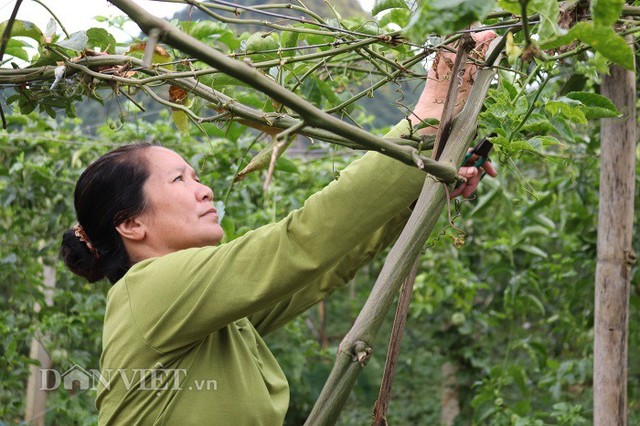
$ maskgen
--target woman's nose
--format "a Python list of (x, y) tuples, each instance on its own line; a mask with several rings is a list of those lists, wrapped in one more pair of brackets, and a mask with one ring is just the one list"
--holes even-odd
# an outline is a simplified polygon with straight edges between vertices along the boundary
[(198, 195), (197, 195), (199, 200), (207, 200), (212, 201), (214, 196), (213, 190), (209, 187), (206, 185), (199, 183), (198, 184), (199, 186), (198, 191)]

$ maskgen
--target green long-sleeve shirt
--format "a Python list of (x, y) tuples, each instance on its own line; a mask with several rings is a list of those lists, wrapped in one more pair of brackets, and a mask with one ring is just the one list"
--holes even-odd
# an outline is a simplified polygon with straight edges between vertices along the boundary
[[(188, 249), (138, 262), (109, 290), (105, 316), (101, 362), (102, 383), (98, 387), (97, 405), (100, 425), (173, 424), (186, 425), (222, 424), (245, 425), (282, 425), (289, 401), (289, 390), (286, 378), (261, 336), (278, 328), (352, 278), (356, 271), (397, 236), (409, 215), (409, 205), (417, 198), (425, 176), (422, 172), (376, 153), (368, 153), (343, 170), (339, 179), (308, 199), (302, 208), (291, 213), (280, 222), (257, 229), (229, 243), (214, 247)], [(389, 135), (396, 135), (404, 126), (398, 125)]]

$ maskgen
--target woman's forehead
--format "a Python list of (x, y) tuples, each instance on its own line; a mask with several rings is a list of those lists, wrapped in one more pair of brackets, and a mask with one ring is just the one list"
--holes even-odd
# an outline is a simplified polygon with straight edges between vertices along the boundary
[(189, 166), (188, 164), (180, 155), (173, 151), (164, 147), (154, 146), (149, 149), (147, 153), (147, 158), (153, 169), (164, 170), (185, 166)]

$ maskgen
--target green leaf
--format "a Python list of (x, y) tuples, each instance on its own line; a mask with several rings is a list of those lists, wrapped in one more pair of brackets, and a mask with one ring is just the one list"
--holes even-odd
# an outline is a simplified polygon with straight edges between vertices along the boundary
[(102, 28), (90, 28), (86, 33), (88, 38), (87, 47), (92, 48), (100, 48), (101, 52), (111, 53), (111, 54), (115, 53), (115, 48), (117, 43), (114, 37), (108, 32)]
[(200, 80), (208, 85), (212, 87), (218, 88), (226, 86), (241, 87), (243, 86), (248, 87), (248, 84), (242, 81), (223, 73), (218, 73), (211, 76), (205, 76)]
[(616, 22), (620, 14), (625, 0), (591, 0), (590, 7), (592, 18), (595, 25), (609, 26)]
[(259, 32), (251, 35), (246, 43), (246, 53), (253, 53), (249, 58), (255, 63), (275, 59), (278, 57), (276, 52), (272, 52), (261, 54), (258, 52), (273, 50), (277, 50), (280, 46), (278, 42), (277, 37), (274, 33)]
[(555, 101), (548, 101), (544, 108), (552, 115), (561, 115), (574, 122), (580, 124), (586, 124), (587, 120), (581, 109), (579, 108), (580, 102), (563, 97)]
[(520, 140), (516, 140), (511, 142), (509, 146), (510, 151), (513, 152), (528, 151), (537, 152), (537, 151), (528, 141)]
[[(281, 43), (283, 48), (293, 48), (298, 45), (298, 41), (300, 34), (299, 32), (288, 31), (284, 31), (281, 35)], [(295, 49), (290, 51), (286, 51), (282, 52), (282, 57), (290, 57), (295, 55)]]
[(589, 119), (594, 119), (611, 117), (615, 117), (620, 114), (614, 104), (606, 98), (600, 95), (584, 92), (570, 92), (566, 97), (562, 97), (555, 101), (548, 102), (545, 107), (552, 115), (561, 114), (572, 121), (583, 125)]
[(527, 386), (527, 382), (526, 373), (523, 367), (515, 365), (509, 366), (509, 373), (520, 390), (524, 395), (529, 395), (529, 387)]
[(7, 105), (9, 105), (19, 100), (21, 96), (20, 94), (16, 93), (14, 94), (9, 96), (5, 101)]
[(439, 124), (439, 120), (435, 118), (422, 118), (420, 122), (417, 124), (413, 126), (413, 130), (416, 131), (429, 127), (437, 126)]
[(373, 7), (371, 12), (372, 16), (374, 16), (383, 11), (391, 9), (409, 9), (406, 4), (404, 0), (376, 0)]
[(307, 77), (301, 86), (301, 90), (304, 96), (307, 100), (315, 105), (320, 105), (322, 98), (322, 93), (320, 85), (317, 79), (312, 77)]
[[(276, 140), (274, 139), (271, 143), (254, 156), (247, 166), (236, 175), (235, 181), (243, 180), (248, 174), (259, 170), (267, 168), (270, 164), (272, 157), (273, 151), (276, 147)], [(293, 139), (289, 139), (284, 146), (279, 147), (276, 157), (280, 158), (284, 152), (289, 146), (292, 143)]]
[(627, 44), (624, 38), (620, 36), (610, 27), (599, 25), (595, 25), (590, 22), (580, 22), (570, 29), (568, 33), (562, 36), (543, 44), (541, 49), (553, 49), (568, 44), (577, 39), (587, 44), (609, 60), (630, 70), (635, 70), (635, 64), (633, 51)]
[(297, 166), (293, 161), (289, 159), (284, 157), (279, 157), (276, 162), (275, 167), (276, 170), (288, 173), (299, 173), (299, 170)]
[(76, 51), (80, 51), (84, 49), (89, 39), (85, 31), (78, 31), (78, 32), (71, 34), (70, 38), (54, 43), (58, 46), (68, 49)]
[(36, 108), (37, 104), (36, 102), (32, 101), (25, 97), (21, 97), (18, 102), (19, 109), (21, 114), (26, 115), (30, 113)]
[(536, 151), (540, 151), (544, 148), (551, 145), (556, 145), (561, 144), (559, 140), (554, 137), (550, 136), (537, 136), (532, 138), (528, 141), (530, 146), (532, 146)]
[(480, 195), (477, 204), (469, 214), (470, 217), (481, 211), (484, 208), (490, 205), (490, 204), (497, 196), (501, 194), (502, 188), (495, 186), (489, 193)]
[[(533, 302), (533, 306), (534, 304), (539, 310), (542, 315), (545, 315), (546, 311), (544, 305), (540, 300), (540, 299), (532, 294), (526, 294), (525, 297), (526, 297)], [(543, 258), (546, 258), (547, 256), (545, 252)], [(535, 247), (531, 247), (536, 249), (538, 249)]]
[[(395, 24), (402, 28), (406, 27), (409, 22), (411, 15), (411, 11), (408, 9), (393, 9), (388, 13), (379, 18), (379, 25), (383, 28), (390, 24)], [(399, 46), (404, 46), (403, 44)]]
[(204, 42), (211, 40), (218, 41), (225, 44), (230, 50), (235, 50), (240, 46), (240, 42), (231, 30), (226, 23), (206, 20), (193, 22), (182, 22), (181, 24), (184, 31), (196, 38)]
[[(45, 40), (44, 36), (41, 30), (34, 24), (28, 21), (20, 20), (15, 20), (12, 27), (11, 33), (10, 37), (25, 37), (30, 38), (34, 40), (39, 44), (43, 44)], [(7, 25), (9, 21), (6, 21), (0, 24), (0, 34), (3, 34)]]
[(547, 253), (545, 252), (541, 249), (535, 246), (529, 245), (520, 245), (516, 248), (522, 251), (526, 252), (535, 256), (538, 256), (545, 259), (548, 257)]
[(223, 43), (232, 51), (236, 49), (241, 46), (240, 40), (236, 39), (235, 34), (231, 31), (229, 30), (228, 32), (224, 32), (224, 33), (216, 37), (213, 36), (211, 37)]
[(532, 7), (539, 15), (540, 23), (538, 26), (537, 33), (541, 40), (549, 39), (558, 33), (558, 25), (557, 25), (559, 14), (559, 3), (555, 0), (533, 0), (528, 3), (528, 7)]
[(535, 221), (548, 228), (553, 231), (556, 227), (556, 223), (543, 214), (542, 213), (535, 216)]
[(189, 132), (189, 118), (185, 112), (181, 110), (174, 109), (172, 112), (172, 117), (175, 124), (178, 129), (183, 133), (188, 134)]
[(506, 149), (508, 148), (510, 143), (508, 138), (504, 136), (496, 136), (491, 138), (491, 143), (492, 143), (496, 146), (501, 147)]
[(579, 23), (570, 30), (564, 34), (549, 40), (540, 43), (540, 48), (544, 50), (548, 50), (555, 49), (559, 47), (567, 45), (571, 43), (576, 40), (576, 35), (573, 31), (573, 28), (583, 23)]
[[(557, 0), (530, 0), (527, 4), (527, 17), (538, 13), (540, 22), (537, 27), (537, 33), (541, 40), (547, 39), (557, 34), (558, 27), (557, 24), (559, 13), (559, 8)], [(503, 9), (517, 16), (522, 16), (521, 3), (516, 0), (499, 0), (498, 5)]]
[(428, 35), (434, 33), (442, 35), (450, 34), (464, 28), (474, 22), (483, 20), (493, 8), (496, 0), (426, 0), (421, 3), (419, 9), (413, 14), (405, 34), (414, 41), (421, 43), (425, 40)]
[(513, 426), (523, 426), (527, 425), (536, 426), (540, 426), (543, 424), (542, 421), (538, 420), (535, 422), (529, 423), (527, 416), (531, 411), (531, 400), (526, 399), (515, 402), (511, 405), (511, 409), (520, 416), (525, 418), (518, 420), (520, 421)]
[(223, 242), (232, 241), (236, 236), (236, 228), (235, 224), (227, 215), (219, 222), (224, 232), (224, 238)]
[(567, 98), (579, 101), (586, 107), (582, 109), (587, 119), (593, 119), (615, 117), (619, 116), (620, 114), (616, 106), (606, 97), (594, 93), (586, 92), (571, 92), (566, 95)]
[(550, 119), (551, 124), (555, 129), (555, 133), (559, 135), (561, 139), (572, 141), (576, 140), (571, 125), (567, 121), (565, 117), (561, 116), (552, 116)]
[(633, 51), (623, 37), (619, 36), (611, 27), (594, 26), (590, 23), (580, 23), (573, 28), (581, 24), (580, 29), (577, 33), (577, 38), (586, 43), (599, 52), (605, 57), (613, 62), (622, 66), (630, 70), (635, 70), (635, 64)]
[(550, 230), (546, 227), (539, 225), (532, 225), (525, 227), (518, 235), (522, 238), (532, 235), (538, 235), (547, 236), (550, 234)]
[(541, 114), (532, 113), (526, 121), (524, 125), (522, 126), (521, 131), (526, 134), (526, 133), (539, 135), (543, 135), (551, 133), (555, 131), (555, 127), (551, 124), (548, 118)]
[(7, 44), (7, 47), (4, 54), (10, 55), (28, 62), (29, 58), (28, 52), (23, 47), (29, 47), (29, 44), (23, 41), (16, 39), (10, 39)]

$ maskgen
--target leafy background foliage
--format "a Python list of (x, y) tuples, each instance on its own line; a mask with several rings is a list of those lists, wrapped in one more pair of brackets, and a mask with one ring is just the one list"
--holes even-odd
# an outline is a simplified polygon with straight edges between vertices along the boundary
[[(489, 26), (507, 18), (495, 12), (497, 6), (523, 20), (536, 16), (528, 30), (511, 34), (502, 68), (480, 116), (480, 134), (493, 136), (500, 177), (485, 180), (477, 198), (451, 207), (455, 228), (444, 217), (422, 257), (388, 419), (394, 424), (437, 424), (440, 418), (441, 368), (447, 362), (458, 366), (460, 424), (538, 425), (591, 423), (593, 311), (598, 193), (599, 119), (618, 115), (614, 106), (598, 94), (601, 75), (612, 61), (631, 69), (636, 59), (614, 25), (625, 3), (618, 1), (591, 2), (591, 19), (562, 27), (562, 13), (556, 1), (530, 0), (525, 10), (516, 1), (424, 1), (414, 10), (401, 1), (381, 0), (374, 7), (377, 23), (350, 4), (335, 4), (339, 17), (322, 4), (309, 6), (333, 24), (361, 31), (386, 32), (405, 27), (407, 36), (420, 45), (428, 36), (437, 40), (478, 20)], [(263, 174), (250, 174), (243, 182), (234, 184), (233, 177), (269, 139), (237, 122), (220, 124), (190, 120), (184, 111), (170, 110), (133, 90), (75, 77), (60, 79), (53, 89), (49, 81), (15, 85), (1, 93), (8, 129), (0, 134), (0, 202), (2, 206), (0, 245), (0, 323), (3, 339), (0, 349), (0, 419), (8, 424), (21, 422), (32, 337), (40, 338), (61, 372), (75, 364), (96, 368), (99, 362), (102, 317), (108, 284), (88, 285), (70, 274), (56, 258), (61, 233), (74, 223), (72, 192), (79, 173), (99, 155), (116, 146), (138, 140), (154, 140), (183, 154), (212, 186), (226, 213), (222, 222), (229, 240), (281, 217), (333, 179), (356, 153), (305, 139), (278, 162), (275, 179), (268, 193), (262, 191)], [(326, 69), (314, 73), (315, 58), (278, 66), (280, 58), (298, 58), (310, 51), (279, 49), (318, 44), (315, 53), (329, 51), (336, 38), (311, 33), (223, 23), (184, 12), (174, 21), (182, 30), (228, 54), (248, 58), (279, 83), (325, 109), (335, 108), (364, 90), (374, 101), (338, 108), (339, 114), (379, 133), (408, 112), (399, 103), (411, 105), (410, 94), (417, 81), (387, 84), (375, 92), (370, 87), (394, 68), (370, 67), (351, 51), (328, 59)], [(327, 301), (325, 326), (316, 307), (267, 340), (290, 380), (292, 398), (286, 424), (303, 423), (331, 367), (335, 348), (361, 307), (382, 263), (380, 258)], [(104, 30), (94, 29), (66, 36), (54, 25), (42, 30), (23, 22), (15, 24), (6, 54), (37, 66), (52, 64), (85, 48), (111, 53), (129, 50)], [(342, 425), (369, 423), (384, 364), (387, 330), (379, 334), (376, 349), (339, 421)], [(47, 424), (94, 424), (94, 394), (59, 390), (49, 394)], [(229, 76), (214, 74), (199, 80), (266, 114), (282, 107)], [(634, 356), (629, 357), (629, 424), (640, 423), (640, 366)], [(629, 354), (637, 353), (640, 343), (638, 324), (640, 273), (635, 268), (632, 281)], [(392, 61), (405, 61), (415, 55), (415, 45), (372, 44), (370, 50)], [(42, 289), (43, 265), (55, 266), (57, 282), (51, 307), (46, 306)], [(190, 95), (182, 104), (200, 117), (211, 113), (210, 104)], [(205, 69), (202, 63), (177, 62), (165, 66), (176, 71)], [(181, 55), (170, 49), (156, 54), (153, 62), (167, 64)], [(316, 336), (319, 331), (328, 336), (328, 345)], [(414, 76), (425, 75), (421, 67), (413, 67)], [(295, 29), (310, 29), (308, 24), (296, 23)], [(165, 96), (167, 86), (152, 88)], [(122, 25), (122, 20), (110, 19), (111, 26)], [(35, 56), (27, 47), (37, 45)], [(35, 314), (34, 303), (44, 307)]]

